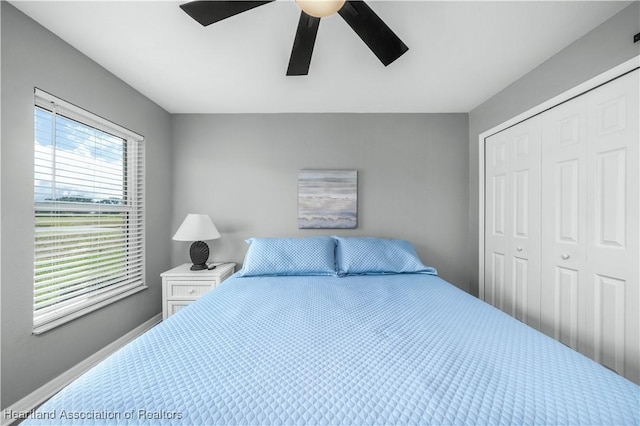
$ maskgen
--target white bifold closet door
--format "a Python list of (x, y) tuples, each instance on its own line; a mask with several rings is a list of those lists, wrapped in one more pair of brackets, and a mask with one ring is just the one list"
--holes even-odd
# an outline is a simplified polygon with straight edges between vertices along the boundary
[(539, 117), (535, 117), (486, 139), (486, 207), (488, 211), (485, 240), (485, 300), (500, 309), (537, 329), (540, 327), (540, 201), (541, 169), (540, 128)]
[[(640, 153), (639, 90), (640, 72), (636, 70), (486, 139), (485, 192), (486, 196), (485, 259), (485, 300), (515, 317), (636, 382), (640, 382)], [(527, 152), (532, 164), (518, 162), (523, 138), (525, 134), (537, 147), (528, 146)]]

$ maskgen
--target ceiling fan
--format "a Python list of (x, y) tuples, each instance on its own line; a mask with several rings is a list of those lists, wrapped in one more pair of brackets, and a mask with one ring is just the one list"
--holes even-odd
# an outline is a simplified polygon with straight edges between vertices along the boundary
[[(318, 29), (321, 18), (338, 13), (357, 34), (385, 66), (393, 62), (409, 49), (400, 39), (364, 1), (356, 0), (295, 0), (301, 9), (301, 13), (286, 75), (307, 75)], [(274, 1), (274, 0), (259, 1), (225, 0), (203, 1), (197, 0), (180, 5), (185, 12), (199, 23), (205, 26)]]

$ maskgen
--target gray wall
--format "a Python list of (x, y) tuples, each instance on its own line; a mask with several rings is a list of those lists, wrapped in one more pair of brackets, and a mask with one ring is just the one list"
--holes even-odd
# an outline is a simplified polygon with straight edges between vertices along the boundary
[[(171, 193), (170, 170), (170, 115), (6, 2), (2, 1), (1, 25), (2, 83), (1, 183), (2, 207), (1, 215), (2, 285), (1, 328), (2, 366), (2, 409), (10, 405), (161, 311), (161, 284), (159, 275), (170, 262)], [(33, 97), (34, 85), (128, 128), (146, 137), (147, 229), (147, 278), (149, 289), (85, 316), (39, 336), (32, 336), (33, 272), (33, 140)]]
[[(173, 233), (188, 212), (209, 214), (223, 237), (210, 243), (213, 260), (230, 260), (241, 263), (246, 251), (245, 239), (255, 236), (360, 235), (408, 239), (413, 242), (424, 262), (437, 267), (442, 277), (466, 290), (469, 280), (466, 255), (468, 212), (468, 114), (243, 114), (239, 115), (174, 115), (172, 124), (174, 187)], [(305, 168), (354, 169), (358, 170), (358, 228), (354, 230), (297, 230), (297, 187), (298, 171)], [(174, 266), (188, 261), (188, 243), (172, 242), (172, 258)]]
[[(640, 32), (640, 2), (631, 5), (530, 72), (479, 106), (469, 113), (469, 205), (470, 209), (469, 236), (470, 259), (474, 264), (474, 275), (477, 276), (479, 233), (478, 213), (479, 181), (479, 135), (484, 132), (612, 68), (640, 54), (640, 43), (633, 43), (633, 35)], [(475, 278), (470, 286), (473, 294), (478, 294), (478, 282)]]

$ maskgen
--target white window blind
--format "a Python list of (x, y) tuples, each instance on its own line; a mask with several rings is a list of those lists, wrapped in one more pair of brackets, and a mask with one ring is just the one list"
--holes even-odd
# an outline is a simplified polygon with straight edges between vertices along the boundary
[(34, 209), (35, 217), (34, 297), (34, 333), (38, 334), (141, 290), (145, 288), (144, 246), (144, 144), (141, 136), (42, 91), (36, 88), (34, 113), (35, 147)]

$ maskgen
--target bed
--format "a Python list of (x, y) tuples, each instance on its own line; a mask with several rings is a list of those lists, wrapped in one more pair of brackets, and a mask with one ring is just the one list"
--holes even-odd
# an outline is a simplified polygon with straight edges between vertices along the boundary
[(640, 424), (640, 387), (437, 277), (435, 269), (423, 265), (409, 242), (361, 238), (312, 237), (303, 239), (252, 239), (243, 269), (196, 302), (167, 319), (84, 374), (38, 409), (24, 424), (115, 424), (264, 425), (547, 424)]

